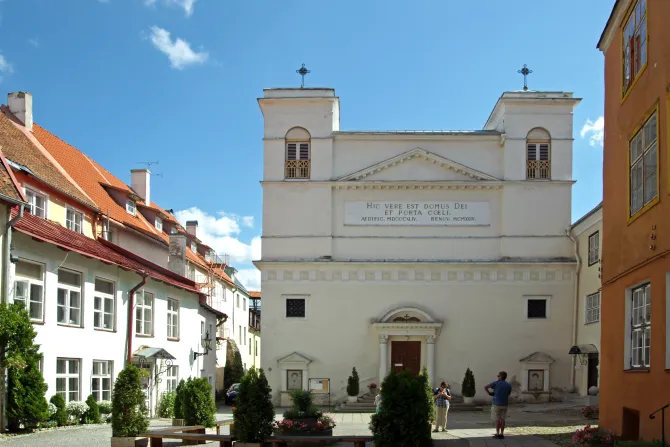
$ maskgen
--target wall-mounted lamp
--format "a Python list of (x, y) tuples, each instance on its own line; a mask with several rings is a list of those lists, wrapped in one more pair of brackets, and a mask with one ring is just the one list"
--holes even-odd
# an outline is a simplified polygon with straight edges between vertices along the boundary
[(195, 352), (193, 354), (193, 358), (194, 362), (196, 360), (198, 356), (203, 356), (208, 354), (211, 349), (211, 344), (212, 340), (208, 332), (207, 332), (204, 339), (202, 339), (201, 344), (205, 352), (201, 353)]

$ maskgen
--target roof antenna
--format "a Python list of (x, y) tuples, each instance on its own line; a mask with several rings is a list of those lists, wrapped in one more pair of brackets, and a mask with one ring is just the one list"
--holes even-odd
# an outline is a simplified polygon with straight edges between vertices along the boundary
[(153, 165), (156, 164), (156, 165), (159, 164), (159, 161), (151, 161), (147, 162), (136, 162), (139, 164), (146, 164), (148, 169), (150, 169), (152, 164)]

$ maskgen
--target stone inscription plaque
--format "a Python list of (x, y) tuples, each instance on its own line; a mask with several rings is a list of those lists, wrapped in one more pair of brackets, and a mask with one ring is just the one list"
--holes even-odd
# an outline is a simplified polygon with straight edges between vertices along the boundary
[(429, 202), (391, 201), (371, 201), (367, 202), (345, 202), (345, 212), (344, 225), (373, 226), (490, 226), (490, 202), (450, 202), (434, 201)]

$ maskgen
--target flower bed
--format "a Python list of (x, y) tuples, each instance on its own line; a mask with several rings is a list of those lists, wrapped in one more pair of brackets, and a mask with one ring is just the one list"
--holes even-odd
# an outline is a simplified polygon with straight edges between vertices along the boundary
[(614, 445), (614, 436), (611, 431), (594, 426), (587, 425), (583, 429), (579, 429), (573, 434), (572, 440), (575, 445), (580, 445), (603, 446)]
[(599, 407), (596, 405), (592, 405), (594, 406), (589, 406), (585, 407), (580, 411), (581, 415), (587, 419), (597, 419), (599, 416)]
[(327, 415), (322, 415), (317, 419), (313, 418), (297, 419), (285, 419), (274, 422), (275, 433), (279, 435), (304, 436), (332, 436), (333, 429), (336, 425), (331, 417)]

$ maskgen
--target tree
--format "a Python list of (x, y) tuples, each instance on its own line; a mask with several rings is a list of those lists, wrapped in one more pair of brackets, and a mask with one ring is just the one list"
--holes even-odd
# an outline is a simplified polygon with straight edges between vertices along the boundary
[(272, 435), (275, 413), (271, 398), (271, 390), (263, 370), (252, 367), (242, 379), (238, 393), (239, 399), (234, 411), (235, 428), (237, 439), (244, 443), (260, 443)]
[(216, 407), (212, 393), (212, 388), (206, 378), (188, 378), (183, 389), (183, 408), (185, 424), (189, 426), (200, 425), (207, 427), (213, 427), (216, 423), (215, 419)]
[(227, 341), (226, 358), (226, 364), (224, 368), (224, 387), (227, 391), (234, 383), (239, 383), (244, 375), (244, 370), (241, 355), (235, 341), (230, 339)]
[(112, 415), (112, 437), (135, 437), (142, 433), (146, 432), (148, 428), (148, 421), (145, 397), (140, 380), (140, 373), (138, 368), (132, 365), (127, 365), (119, 374), (115, 383), (113, 392), (112, 401), (113, 406)]
[(43, 358), (39, 351), (39, 345), (34, 343), (36, 333), (24, 305), (15, 303), (10, 305), (4, 303), (0, 305), (0, 396), (4, 396), (5, 390), (5, 369), (7, 373), (7, 403), (6, 412), (9, 431), (15, 431), (20, 428), (20, 424), (31, 425), (46, 420), (48, 416), (48, 404), (45, 397), (47, 386), (39, 369), (39, 361)]
[(470, 369), (471, 368), (467, 368), (464, 379), (462, 384), (462, 388), (461, 392), (462, 396), (467, 397), (474, 397), (476, 393), (476, 388), (474, 375)]
[(66, 408), (66, 404), (64, 399), (62, 395), (56, 394), (51, 397), (50, 402), (52, 404), (56, 407), (56, 414), (52, 415), (52, 419), (56, 422), (58, 426), (63, 426), (67, 424), (68, 420), (68, 416)]
[(175, 390), (174, 411), (174, 419), (184, 419), (184, 389), (186, 385), (185, 380), (181, 379)]
[(359, 396), (359, 377), (355, 367), (352, 370), (352, 375), (348, 377), (347, 390), (347, 394), (350, 396)]
[(370, 429), (373, 434), (375, 447), (392, 447), (401, 446), (424, 447), (432, 446), (430, 418), (432, 403), (427, 394), (426, 375), (413, 375), (410, 371), (396, 372), (392, 370), (384, 380), (381, 387), (382, 411), (371, 416)]
[(425, 378), (425, 387), (427, 399), (429, 403), (431, 411), (429, 420), (432, 424), (436, 419), (436, 410), (435, 405), (433, 405), (434, 400), (433, 397), (433, 390), (431, 386), (431, 379), (429, 376), (428, 371), (426, 366), (424, 366), (421, 373)]
[(93, 395), (92, 394), (88, 396), (85, 402), (89, 408), (84, 415), (85, 423), (90, 424), (97, 424), (101, 422), (100, 411), (99, 407)]

